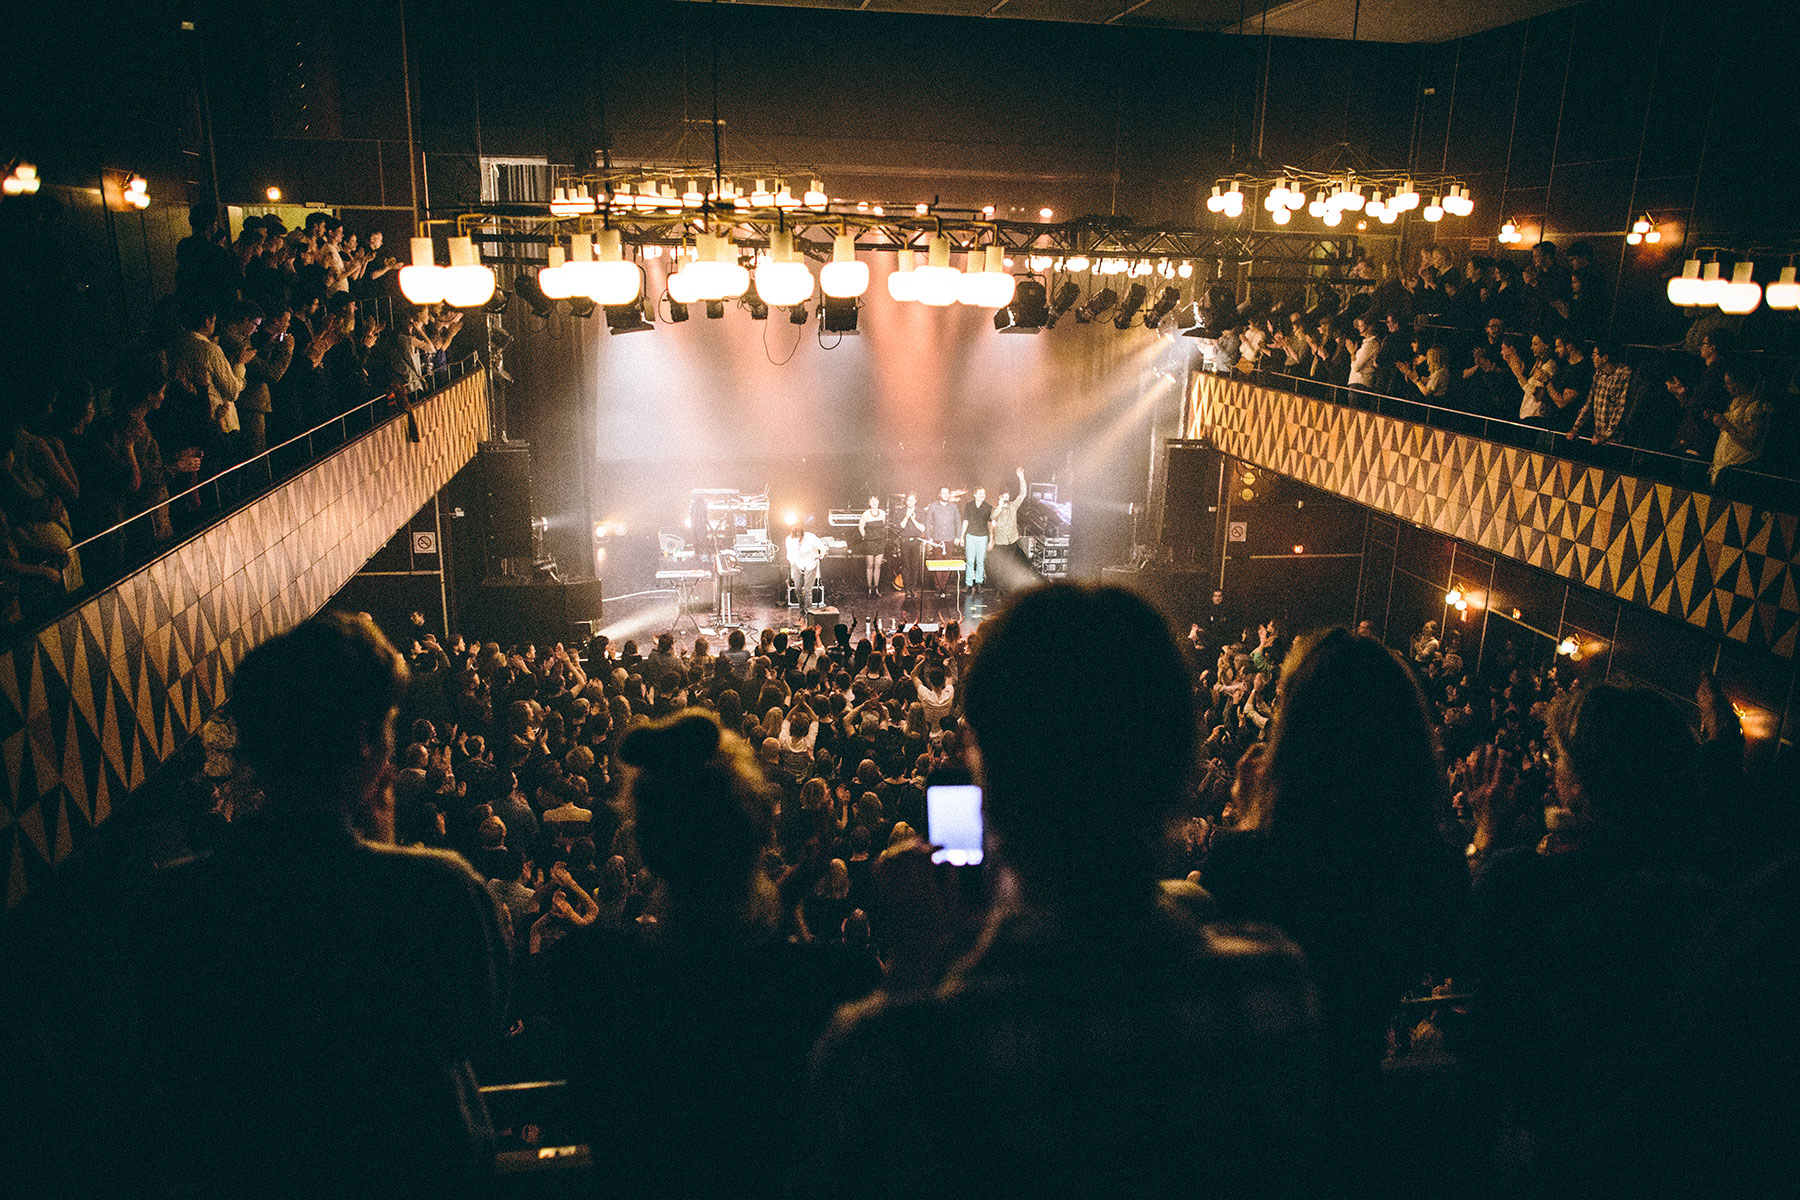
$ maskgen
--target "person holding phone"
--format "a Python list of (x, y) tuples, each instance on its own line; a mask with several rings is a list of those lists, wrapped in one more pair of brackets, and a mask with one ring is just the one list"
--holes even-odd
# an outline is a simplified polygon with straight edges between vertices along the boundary
[[(792, 1189), (803, 1195), (1178, 1195), (1193, 1190), (1202, 1143), (1208, 1194), (1309, 1195), (1324, 1174), (1311, 1140), (1305, 1087), (1314, 1063), (1314, 999), (1301, 955), (1275, 932), (1246, 926), (1222, 935), (1165, 899), (1158, 878), (1166, 822), (1182, 803), (1198, 749), (1192, 685), (1182, 655), (1163, 619), (1144, 600), (1122, 588), (1054, 582), (1031, 591), (986, 623), (966, 680), (965, 705), (994, 893), (972, 950), (952, 966), (925, 964), (958, 943), (953, 931), (964, 890), (922, 841), (890, 848), (878, 866), (892, 961), (885, 991), (840, 1017), (815, 1051), (813, 1148)], [(896, 1146), (909, 1148), (907, 1171), (871, 1171)], [(1066, 681), (1094, 660), (1111, 664), (1072, 692)]]

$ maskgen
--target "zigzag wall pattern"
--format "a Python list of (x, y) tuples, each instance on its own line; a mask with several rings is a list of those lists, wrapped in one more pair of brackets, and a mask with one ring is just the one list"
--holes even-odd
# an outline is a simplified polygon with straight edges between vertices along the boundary
[(1750, 646), (1793, 659), (1800, 620), (1795, 568), (1800, 564), (1800, 518), (1641, 478), (1218, 376), (1198, 372), (1187, 390), (1182, 436), (1210, 439), (1221, 451), (1419, 525), (1507, 556)]
[(0, 767), (4, 770), (0, 834), (9, 909), (49, 870), (86, 841), (115, 804), (175, 753), (221, 703), (231, 673), (248, 650), (311, 616), (425, 503), (470, 459), (490, 426), (486, 372), (476, 372), (417, 404), (413, 412), (422, 440), (410, 443), (404, 418), (390, 421), (163, 556), (0, 657)]

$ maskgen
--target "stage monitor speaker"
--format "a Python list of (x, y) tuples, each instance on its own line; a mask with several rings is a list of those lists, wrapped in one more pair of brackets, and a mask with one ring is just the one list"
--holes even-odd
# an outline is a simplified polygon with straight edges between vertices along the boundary
[(532, 529), (533, 502), (530, 448), (526, 442), (489, 442), (480, 446), (480, 494), (486, 535), (484, 547), (489, 558), (529, 558), (532, 554)]
[(1217, 532), (1220, 474), (1223, 468), (1223, 457), (1216, 449), (1195, 445), (1171, 444), (1167, 449), (1161, 542), (1174, 562), (1186, 564), (1203, 561), (1211, 557)]

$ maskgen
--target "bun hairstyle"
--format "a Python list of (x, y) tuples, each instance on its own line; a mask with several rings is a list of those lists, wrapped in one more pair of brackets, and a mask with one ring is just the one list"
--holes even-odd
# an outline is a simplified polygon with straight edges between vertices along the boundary
[(773, 831), (773, 795), (743, 738), (722, 730), (712, 714), (690, 708), (630, 731), (620, 744), (620, 759), (630, 768), (624, 801), (627, 816), (635, 820), (637, 840), (646, 866), (674, 887), (732, 889), (747, 886)]

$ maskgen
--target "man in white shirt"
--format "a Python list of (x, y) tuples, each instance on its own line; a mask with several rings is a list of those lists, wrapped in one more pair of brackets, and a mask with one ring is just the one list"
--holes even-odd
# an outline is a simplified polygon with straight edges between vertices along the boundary
[(790, 526), (786, 539), (786, 556), (794, 589), (795, 603), (804, 609), (810, 606), (812, 590), (818, 580), (819, 566), (825, 550), (824, 542), (815, 534), (797, 523)]

